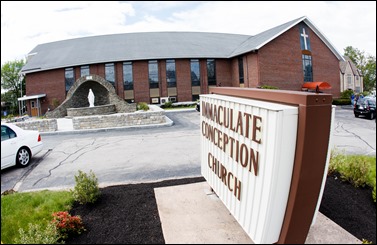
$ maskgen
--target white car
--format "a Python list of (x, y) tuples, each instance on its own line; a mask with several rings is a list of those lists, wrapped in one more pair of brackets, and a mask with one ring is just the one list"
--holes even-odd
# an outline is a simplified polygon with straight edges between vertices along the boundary
[(43, 143), (39, 131), (31, 130), (25, 130), (11, 123), (5, 123), (1, 122), (1, 170), (13, 166), (26, 167), (30, 162), (31, 158), (38, 153), (43, 149)]

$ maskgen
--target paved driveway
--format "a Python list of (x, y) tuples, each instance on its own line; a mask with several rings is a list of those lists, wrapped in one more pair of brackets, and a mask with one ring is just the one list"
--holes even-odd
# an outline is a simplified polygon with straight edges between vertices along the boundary
[[(174, 122), (173, 126), (153, 128), (141, 128), (82, 134), (77, 134), (42, 136), (45, 143), (45, 150), (36, 156), (30, 166), (24, 169), (12, 168), (1, 171), (1, 192), (13, 188), (19, 191), (35, 190), (39, 189), (70, 188), (75, 185), (74, 176), (79, 169), (86, 172), (93, 171), (99, 179), (100, 186), (141, 182), (156, 181), (163, 179), (200, 176), (200, 139), (199, 113), (193, 110), (177, 112), (167, 112), (168, 117)], [(352, 111), (337, 106), (332, 140), (333, 148), (348, 154), (376, 155), (376, 121), (362, 118), (355, 118)]]
[(337, 106), (335, 114), (335, 121), (333, 135), (333, 148), (342, 153), (349, 154), (365, 155), (376, 156), (376, 120), (370, 120), (364, 117), (356, 118), (353, 113), (352, 107), (344, 107), (347, 109)]
[(196, 110), (182, 112), (168, 113), (175, 122), (171, 127), (127, 129), (114, 131), (82, 134), (42, 136), (45, 143), (45, 151), (36, 157), (28, 170), (13, 168), (2, 172), (2, 190), (12, 186), (3, 187), (3, 175), (9, 182), (11, 174), (13, 182), (21, 178), (22, 182), (16, 186), (19, 191), (42, 189), (67, 188), (75, 186), (74, 176), (80, 170), (88, 173), (91, 169), (98, 178), (101, 186), (139, 182), (157, 181), (163, 179), (200, 176), (199, 114)]

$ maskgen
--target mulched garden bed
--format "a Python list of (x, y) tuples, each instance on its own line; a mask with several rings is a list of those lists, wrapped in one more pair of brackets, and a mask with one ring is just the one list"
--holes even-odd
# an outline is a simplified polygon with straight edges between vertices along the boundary
[[(85, 205), (75, 204), (70, 212), (73, 215), (80, 215), (83, 221), (87, 231), (80, 235), (67, 240), (65, 244), (164, 244), (165, 242), (163, 235), (156, 202), (154, 194), (154, 188), (168, 186), (187, 184), (205, 181), (203, 177), (191, 178), (169, 180), (153, 183), (147, 183), (123, 185), (101, 188), (101, 197), (95, 204)], [(339, 177), (335, 175), (327, 176), (327, 181), (320, 208), (320, 212), (329, 218), (359, 239), (365, 239), (376, 244), (376, 204), (373, 202), (370, 188), (356, 188), (346, 182), (341, 181)]]

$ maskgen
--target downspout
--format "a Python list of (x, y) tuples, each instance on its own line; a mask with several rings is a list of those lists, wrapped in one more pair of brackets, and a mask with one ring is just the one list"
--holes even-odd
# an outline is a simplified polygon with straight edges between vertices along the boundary
[(259, 87), (260, 85), (260, 71), (259, 56), (259, 52), (257, 51), (255, 51), (257, 58), (257, 71), (258, 69), (257, 76), (257, 86), (255, 87)]
[(40, 107), (39, 98), (37, 98), (37, 107), (38, 113), (38, 117), (40, 117)]
[[(246, 61), (246, 69), (247, 77), (246, 75), (247, 80), (247, 87), (249, 87), (249, 74), (248, 69), (249, 71), (248, 66), (249, 68), (248, 63), (248, 57), (249, 56), (245, 55)], [(244, 86), (245, 88), (245, 83), (246, 81), (244, 81)]]

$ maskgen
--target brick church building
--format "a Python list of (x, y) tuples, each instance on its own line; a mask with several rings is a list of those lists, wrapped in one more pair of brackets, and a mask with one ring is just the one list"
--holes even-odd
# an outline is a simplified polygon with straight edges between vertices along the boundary
[(151, 32), (129, 33), (87, 37), (53, 42), (38, 45), (28, 55), (26, 65), (22, 68), (26, 81), (26, 96), (20, 99), (26, 103), (29, 116), (43, 115), (48, 109), (52, 109), (65, 100), (68, 92), (75, 82), (85, 76), (88, 81), (99, 76), (111, 84), (120, 98), (128, 102), (143, 102), (158, 104), (168, 100), (180, 102), (197, 100), (200, 94), (206, 94), (211, 86), (256, 88), (265, 85), (273, 86), (279, 89), (300, 91), (305, 83), (324, 81), (330, 84), (332, 88), (326, 91), (336, 97), (340, 95), (339, 61), (344, 61), (343, 57), (323, 34), (315, 26), (308, 18), (304, 16), (260, 33), (254, 36), (247, 35), (199, 32)]

